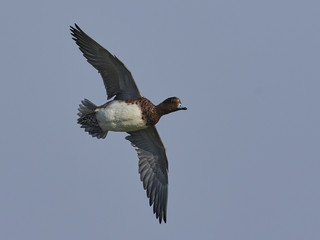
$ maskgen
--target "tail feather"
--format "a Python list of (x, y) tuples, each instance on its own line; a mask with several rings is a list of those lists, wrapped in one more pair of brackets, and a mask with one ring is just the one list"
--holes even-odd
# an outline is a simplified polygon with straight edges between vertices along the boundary
[(103, 131), (100, 127), (95, 116), (96, 114), (95, 109), (96, 111), (97, 106), (93, 103), (87, 99), (84, 99), (79, 106), (78, 110), (79, 110), (78, 116), (79, 116), (77, 123), (81, 125), (81, 128), (84, 128), (86, 132), (88, 132), (93, 137), (97, 137), (98, 139), (102, 138), (104, 139), (107, 135), (108, 131)]

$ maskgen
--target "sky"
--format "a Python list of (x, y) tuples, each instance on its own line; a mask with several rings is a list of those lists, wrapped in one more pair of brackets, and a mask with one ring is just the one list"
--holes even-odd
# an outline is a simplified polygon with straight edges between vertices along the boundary
[[(35, 240), (78, 239), (214, 239), (221, 240), (320, 239), (320, 173), (320, 114), (319, 110), (320, 68), (320, 18), (318, 1), (278, 1), (228, 0), (206, 1), (95, 1), (5, 1), (0, 7), (0, 50), (1, 54), (0, 89), (0, 239), (7, 240), (30, 239)], [(76, 124), (78, 104), (84, 97), (99, 105), (107, 101), (102, 79), (95, 69), (89, 65), (70, 36), (69, 25), (78, 24), (83, 30), (121, 60), (130, 69), (142, 94), (156, 104), (169, 97), (177, 96), (188, 109), (165, 116), (156, 126), (166, 147), (169, 163), (169, 187), (167, 223), (160, 225), (153, 214), (138, 174), (138, 159), (135, 151), (125, 139), (126, 133), (109, 133), (105, 140), (94, 139)]]

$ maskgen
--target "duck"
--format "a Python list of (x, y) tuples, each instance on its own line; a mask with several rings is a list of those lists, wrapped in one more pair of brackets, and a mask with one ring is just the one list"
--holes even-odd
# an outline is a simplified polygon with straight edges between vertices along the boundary
[(149, 200), (149, 205), (153, 207), (153, 211), (160, 224), (167, 221), (168, 179), (168, 161), (166, 153), (166, 149), (159, 135), (155, 125), (158, 123), (161, 117), (170, 113), (188, 109), (181, 104), (180, 98), (174, 97), (170, 97), (159, 104), (155, 105), (141, 94), (131, 73), (125, 65), (116, 57), (90, 37), (76, 24), (70, 27), (72, 38), (78, 46), (83, 55), (86, 59), (101, 75), (106, 90), (107, 100), (105, 104), (98, 106), (87, 99), (82, 100), (78, 110), (78, 118), (77, 122), (87, 132), (93, 137), (100, 139), (105, 139), (109, 131), (118, 132), (126, 132), (130, 135), (124, 137), (129, 141), (136, 151), (139, 161), (139, 170), (140, 178)]

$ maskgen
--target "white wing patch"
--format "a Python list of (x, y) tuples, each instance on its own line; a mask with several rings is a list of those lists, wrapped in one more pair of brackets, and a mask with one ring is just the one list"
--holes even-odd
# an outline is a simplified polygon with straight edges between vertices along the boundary
[(142, 129), (147, 128), (145, 121), (142, 118), (142, 112), (139, 106), (135, 104), (128, 104), (123, 101), (119, 100), (115, 100), (111, 102), (104, 108), (99, 109), (96, 115), (97, 120), (100, 127), (105, 131), (119, 131), (121, 132), (134, 131)]

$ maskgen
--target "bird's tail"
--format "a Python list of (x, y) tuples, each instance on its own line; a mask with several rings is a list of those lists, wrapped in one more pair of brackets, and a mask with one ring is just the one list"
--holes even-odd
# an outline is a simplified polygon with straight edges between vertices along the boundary
[(98, 139), (102, 138), (104, 139), (107, 135), (108, 131), (103, 131), (100, 127), (97, 121), (96, 116), (96, 112), (97, 106), (93, 103), (87, 99), (84, 99), (79, 106), (78, 111), (79, 109), (78, 115), (79, 117), (77, 121), (81, 126), (81, 128), (84, 128), (86, 132), (87, 132), (94, 137), (98, 138)]

